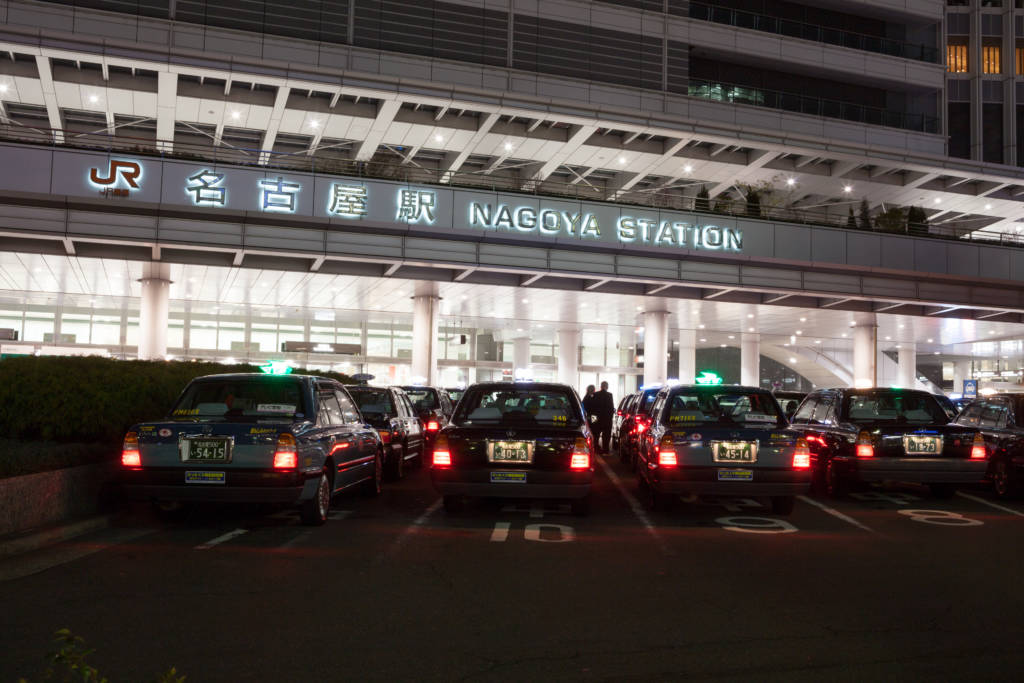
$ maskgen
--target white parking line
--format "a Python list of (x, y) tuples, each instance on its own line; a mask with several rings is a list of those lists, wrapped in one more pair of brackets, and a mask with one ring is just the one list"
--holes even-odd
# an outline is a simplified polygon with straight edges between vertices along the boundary
[(1024, 513), (978, 497), (958, 491), (957, 494), (962, 497), (982, 504), (1017, 516), (1024, 517)]
[(377, 562), (395, 554), (407, 540), (417, 533), (422, 526), (427, 522), (428, 518), (440, 509), (443, 503), (443, 499), (438, 498), (402, 532), (382, 555), (377, 558)]
[(806, 503), (810, 504), (839, 519), (868, 532), (874, 533), (873, 530), (855, 519), (833, 508), (823, 504), (808, 497), (802, 495), (797, 498)]
[(661, 536), (638, 500), (626, 489), (621, 480), (610, 466), (602, 459), (597, 459), (598, 464), (601, 466), (604, 472), (616, 487), (630, 506), (634, 514), (640, 521), (649, 533), (655, 540), (664, 554), (669, 554), (668, 548)]
[(245, 529), (236, 529), (217, 537), (203, 544), (195, 546), (194, 550), (206, 550), (223, 543), (236, 537), (244, 534), (249, 531)]

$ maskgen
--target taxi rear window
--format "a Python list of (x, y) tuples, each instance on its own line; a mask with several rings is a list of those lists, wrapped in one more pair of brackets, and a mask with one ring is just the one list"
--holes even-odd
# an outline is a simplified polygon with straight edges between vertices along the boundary
[(490, 425), (527, 427), (538, 426), (558, 428), (563, 427), (579, 427), (582, 423), (582, 416), (573, 396), (569, 392), (557, 390), (533, 389), (480, 388), (467, 390), (452, 421), (458, 426), (486, 426)]
[(438, 407), (438, 400), (433, 389), (429, 389), (412, 387), (405, 387), (404, 389), (408, 397), (418, 411), (432, 410)]
[(199, 381), (190, 384), (170, 413), (170, 417), (176, 420), (225, 421), (291, 421), (304, 413), (299, 382), (291, 379), (268, 377), (247, 379), (223, 379)]
[(946, 424), (950, 419), (934, 397), (927, 394), (907, 393), (891, 390), (881, 390), (847, 395), (844, 401), (842, 413), (849, 422), (883, 422), (917, 424)]
[(670, 396), (662, 418), (662, 423), (671, 426), (700, 425), (745, 426), (784, 426), (786, 422), (774, 398), (766, 393), (741, 392), (725, 389), (716, 391), (695, 391), (674, 393)]
[(359, 408), (361, 414), (368, 419), (378, 416), (394, 417), (397, 413), (389, 391), (385, 389), (359, 388), (349, 387), (348, 391)]

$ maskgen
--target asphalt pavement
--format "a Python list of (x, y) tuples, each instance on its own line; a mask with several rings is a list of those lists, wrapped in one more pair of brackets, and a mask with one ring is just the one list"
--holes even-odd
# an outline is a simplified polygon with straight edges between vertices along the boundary
[(319, 528), (302, 527), (295, 512), (248, 507), (200, 507), (185, 521), (163, 522), (141, 505), (118, 514), (108, 529), (0, 562), (0, 682), (41, 678), (56, 629), (69, 628), (95, 650), (88, 660), (112, 681), (147, 681), (173, 666), (191, 681), (401, 680), (840, 680), (1018, 680), (1024, 660), (1024, 581), (1024, 501), (998, 502), (984, 489), (941, 500), (914, 486), (874, 488), (840, 501), (806, 496), (788, 518), (776, 515), (755, 499), (681, 501), (671, 512), (650, 513), (636, 500), (636, 478), (615, 458), (599, 462), (591, 516), (575, 518), (564, 503), (476, 501), (456, 516), (445, 514), (424, 470), (414, 469), (375, 499), (346, 494), (335, 499), (329, 523)]

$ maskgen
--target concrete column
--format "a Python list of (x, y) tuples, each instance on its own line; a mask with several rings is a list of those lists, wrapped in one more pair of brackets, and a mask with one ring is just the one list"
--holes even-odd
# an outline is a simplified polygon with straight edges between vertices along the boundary
[(917, 376), (916, 371), (916, 347), (912, 344), (902, 343), (898, 351), (898, 360), (897, 385), (902, 388), (908, 389), (912, 389), (916, 387)]
[(437, 333), (440, 298), (437, 293), (437, 284), (430, 282), (417, 283), (414, 297), (412, 365), (412, 377), (422, 378), (428, 386), (437, 383)]
[(532, 378), (532, 374), (530, 370), (530, 337), (520, 337), (513, 340), (513, 378), (517, 380), (520, 379), (528, 379)]
[(139, 329), (138, 358), (144, 360), (163, 360), (167, 354), (167, 341), (169, 305), (169, 287), (171, 283), (168, 264), (158, 262), (144, 263), (143, 276), (140, 280), (141, 290)]
[(574, 328), (559, 329), (558, 336), (557, 378), (559, 383), (567, 384), (579, 390), (580, 338), (580, 331)]
[(743, 333), (741, 336), (741, 384), (745, 386), (760, 387), (760, 352), (759, 347), (760, 335), (756, 333)]
[(971, 360), (958, 360), (954, 362), (953, 385), (953, 393), (961, 394), (963, 390), (963, 380), (972, 378), (971, 366), (972, 364)]
[(871, 320), (858, 321), (853, 330), (853, 372), (854, 386), (864, 388), (876, 386), (876, 363), (877, 327), (872, 316)]
[(680, 382), (684, 384), (690, 384), (694, 383), (696, 374), (696, 362), (695, 358), (696, 344), (696, 330), (682, 329), (679, 335), (679, 360), (677, 377)]
[(644, 314), (644, 385), (663, 384), (667, 379), (668, 321), (669, 313), (665, 311), (649, 311)]

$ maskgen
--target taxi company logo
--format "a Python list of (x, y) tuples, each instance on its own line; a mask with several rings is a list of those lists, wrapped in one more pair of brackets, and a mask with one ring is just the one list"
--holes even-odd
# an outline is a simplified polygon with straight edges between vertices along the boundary
[(142, 170), (139, 163), (128, 161), (120, 161), (110, 160), (107, 172), (106, 177), (100, 177), (99, 173), (99, 169), (94, 167), (90, 169), (90, 179), (94, 184), (104, 186), (115, 185), (119, 177), (124, 179), (125, 183), (133, 189), (139, 189), (139, 185), (136, 181), (141, 174)]
[(276, 428), (251, 428), (250, 433), (252, 435), (257, 435), (274, 433), (278, 432)]

